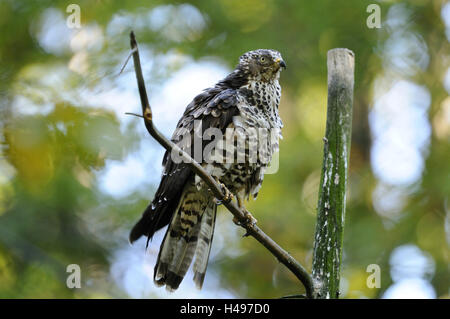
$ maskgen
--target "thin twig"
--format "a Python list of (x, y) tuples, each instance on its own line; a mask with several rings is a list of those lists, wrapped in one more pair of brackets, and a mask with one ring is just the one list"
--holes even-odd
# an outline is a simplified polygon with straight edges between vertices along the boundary
[(142, 118), (144, 118), (142, 115), (130, 112), (126, 112), (123, 114), (128, 115), (130, 115)]
[(134, 53), (137, 49), (138, 48), (131, 50), (127, 58), (120, 71), (118, 74), (119, 75), (121, 75), (127, 64), (128, 64), (129, 60)]
[(255, 224), (249, 223), (245, 213), (239, 208), (235, 202), (227, 199), (229, 192), (226, 188), (215, 181), (213, 177), (206, 172), (203, 167), (182, 150), (175, 144), (166, 138), (154, 127), (152, 119), (152, 113), (148, 99), (142, 72), (137, 44), (134, 33), (130, 32), (130, 40), (137, 81), (141, 102), (144, 121), (146, 127), (150, 135), (158, 141), (167, 151), (171, 152), (175, 151), (176, 153), (181, 155), (183, 162), (187, 164), (192, 170), (196, 174), (206, 183), (215, 197), (222, 202), (240, 223), (241, 226), (246, 230), (247, 234), (253, 237), (271, 252), (276, 257), (279, 262), (283, 264), (301, 281), (305, 288), (307, 297), (311, 299), (312, 295), (313, 286), (311, 277), (304, 267), (287, 252), (268, 236)]

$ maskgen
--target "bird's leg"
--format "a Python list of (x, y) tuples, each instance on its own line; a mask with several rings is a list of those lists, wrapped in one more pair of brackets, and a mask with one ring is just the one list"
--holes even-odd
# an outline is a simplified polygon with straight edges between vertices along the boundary
[(234, 197), (234, 196), (223, 183), (220, 183), (221, 187), (225, 194), (223, 198), (223, 201), (228, 202), (230, 202)]
[[(256, 217), (255, 219), (250, 212), (245, 208), (244, 204), (244, 200), (243, 196), (239, 195), (236, 196), (237, 200), (238, 206), (244, 214), (247, 220), (247, 223), (254, 225), (257, 223)], [(233, 221), (235, 224), (240, 225), (240, 224), (239, 220), (235, 217), (234, 216)]]
[(225, 195), (224, 196), (222, 199), (223, 200), (220, 200), (215, 197), (214, 198), (216, 205), (219, 205), (223, 203), (221, 202), (228, 202), (232, 200), (234, 196), (223, 183), (221, 183), (218, 177), (213, 177), (217, 183), (221, 186), (221, 188)]

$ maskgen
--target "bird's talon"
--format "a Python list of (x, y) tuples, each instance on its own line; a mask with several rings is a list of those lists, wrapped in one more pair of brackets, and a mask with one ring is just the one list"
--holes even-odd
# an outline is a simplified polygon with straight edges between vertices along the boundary
[(229, 202), (234, 198), (234, 196), (226, 187), (223, 183), (220, 183), (221, 186), (223, 191), (225, 194), (222, 200), (223, 201), (228, 203)]
[(250, 234), (247, 230), (246, 233), (241, 237), (246, 237), (250, 236)]
[(257, 221), (257, 219), (253, 217), (253, 216), (249, 211), (245, 210), (244, 213), (247, 220), (247, 223), (251, 224), (252, 226), (256, 225)]

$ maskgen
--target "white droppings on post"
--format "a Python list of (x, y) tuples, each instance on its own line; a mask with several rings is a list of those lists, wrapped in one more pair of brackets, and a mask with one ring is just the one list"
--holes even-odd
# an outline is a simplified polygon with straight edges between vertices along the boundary
[(346, 138), (344, 133), (343, 138), (343, 152), (342, 157), (344, 160), (345, 173), (346, 171), (347, 173), (347, 164), (348, 166), (347, 159), (347, 153)]
[(320, 277), (314, 276), (312, 280), (313, 282), (313, 294), (317, 296), (320, 292), (323, 286), (323, 282), (318, 278)]
[(339, 176), (337, 172), (335, 175), (334, 184), (337, 185), (339, 184)]

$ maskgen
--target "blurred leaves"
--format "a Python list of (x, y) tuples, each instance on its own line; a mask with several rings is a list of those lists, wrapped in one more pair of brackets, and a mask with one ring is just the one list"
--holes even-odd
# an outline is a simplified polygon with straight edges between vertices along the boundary
[[(20, 2), (7, 0), (0, 2), (0, 148), (0, 297), (120, 297), (126, 294), (109, 279), (110, 258), (116, 248), (126, 244), (126, 233), (151, 198), (152, 189), (145, 189), (121, 199), (100, 192), (98, 175), (109, 161), (122, 161), (139, 147), (140, 139), (149, 137), (132, 122), (125, 122), (118, 114), (133, 110), (126, 97), (120, 100), (123, 77), (115, 77), (128, 52), (128, 32), (134, 28), (142, 48), (144, 68), (152, 81), (147, 82), (150, 92), (158, 90), (171, 73), (186, 65), (189, 56), (196, 60), (213, 58), (232, 69), (243, 52), (258, 48), (274, 48), (281, 52), (289, 68), (281, 76), (283, 95), (280, 110), (284, 123), (283, 138), (280, 147), (280, 168), (277, 174), (266, 176), (259, 198), (248, 205), (263, 229), (302, 263), (310, 267), (326, 113), (326, 52), (333, 47), (348, 47), (356, 53), (356, 64), (353, 133), (344, 246), (343, 297), (380, 297), (392, 282), (389, 275), (389, 257), (396, 246), (411, 242), (430, 254), (437, 265), (432, 282), (438, 296), (448, 295), (449, 272), (448, 233), (444, 226), (449, 217), (448, 197), (450, 193), (448, 97), (441, 80), (449, 66), (449, 47), (440, 11), (445, 1), (381, 1), (382, 21), (407, 12), (408, 23), (395, 27), (385, 23), (380, 30), (365, 27), (369, 0), (321, 1), (234, 0), (173, 2), (167, 1), (80, 1), (82, 30), (69, 30), (65, 25), (67, 1)], [(431, 102), (428, 117), (432, 127), (432, 135), (426, 152), (422, 178), (405, 190), (405, 202), (395, 220), (377, 213), (373, 193), (377, 185), (371, 166), (371, 135), (368, 116), (375, 97), (375, 80), (383, 76), (395, 81), (401, 75), (430, 90)], [(301, 285), (252, 239), (241, 239), (241, 254), (218, 255), (209, 268), (218, 273), (223, 286), (242, 297), (276, 297), (300, 293)], [(65, 266), (77, 262), (83, 270), (83, 289), (74, 292), (65, 286)], [(381, 289), (366, 288), (366, 266), (373, 263), (379, 264), (383, 272)], [(394, 39), (404, 40), (409, 44), (419, 43), (421, 48), (403, 56), (389, 49)], [(389, 66), (396, 65), (400, 56), (400, 62), (422, 63), (410, 75)], [(147, 167), (148, 178), (154, 180), (158, 174), (153, 167)], [(109, 100), (94, 98), (105, 95), (117, 89)], [(56, 36), (44, 39), (46, 30)], [(397, 38), (389, 38), (397, 31)]]

